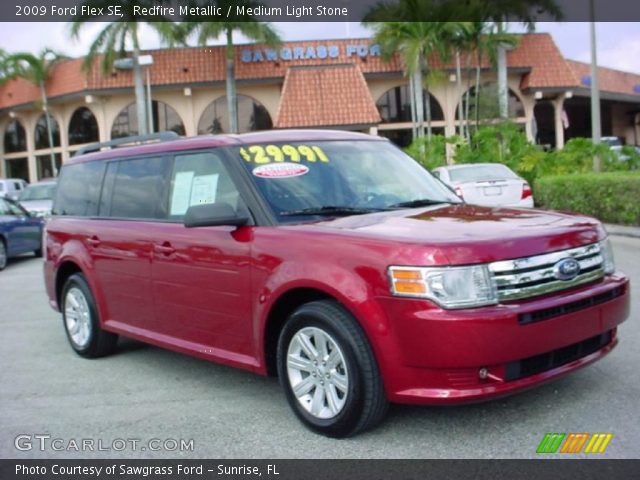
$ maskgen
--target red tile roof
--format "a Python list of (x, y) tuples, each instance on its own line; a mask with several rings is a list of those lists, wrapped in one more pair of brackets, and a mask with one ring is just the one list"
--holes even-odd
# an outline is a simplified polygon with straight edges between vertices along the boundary
[[(240, 81), (267, 79), (284, 79), (291, 67), (352, 64), (358, 66), (358, 71), (366, 76), (370, 74), (400, 73), (403, 65), (397, 56), (385, 63), (379, 55), (359, 56), (353, 46), (368, 48), (371, 39), (351, 39), (347, 40), (322, 40), (284, 43), (282, 48), (289, 49), (293, 57), (298, 52), (302, 58), (254, 61), (244, 61), (243, 54), (261, 52), (266, 57), (265, 47), (253, 45), (238, 45), (236, 49), (236, 78)], [(520, 68), (530, 70), (522, 76), (521, 89), (552, 88), (580, 88), (580, 64), (565, 60), (549, 34), (521, 34), (518, 46), (507, 54), (509, 68)], [(152, 84), (164, 86), (225, 83), (225, 47), (165, 49), (150, 51), (154, 59), (151, 74)], [(82, 59), (74, 59), (57, 65), (46, 88), (50, 99), (70, 94), (80, 94), (102, 90), (131, 88), (133, 84), (132, 72), (118, 70), (103, 76), (99, 68), (94, 68), (87, 76), (81, 69)], [(30, 103), (39, 99), (38, 89), (22, 80), (15, 80), (0, 86), (0, 110)], [(629, 74), (609, 69), (601, 69), (603, 80), (599, 88), (615, 93), (634, 94), (633, 88), (640, 83), (640, 75)], [(329, 46), (338, 46), (336, 56), (327, 55), (323, 58), (304, 58), (311, 47), (316, 54)], [(428, 60), (431, 68), (454, 68), (452, 61), (445, 64), (435, 55)], [(485, 57), (482, 68), (491, 68)]]
[(366, 125), (379, 123), (381, 119), (359, 66), (352, 64), (306, 67), (292, 67), (287, 70), (275, 124), (276, 128), (329, 126)]
[[(640, 100), (640, 75), (611, 69), (610, 68), (598, 67), (598, 84), (600, 90), (609, 92), (629, 94), (631, 95), (636, 94)], [(572, 70), (577, 78), (579, 86), (583, 88), (589, 88), (590, 84), (582, 83), (582, 80), (588, 77), (590, 82), (591, 74), (591, 65), (587, 63), (567, 60), (568, 65)]]
[(521, 83), (521, 90), (537, 88), (563, 87), (576, 85), (578, 81), (550, 35), (546, 34), (532, 34), (519, 36), (519, 42), (517, 48), (509, 52), (507, 58), (508, 66), (512, 68), (531, 68), (531, 71), (523, 76)]

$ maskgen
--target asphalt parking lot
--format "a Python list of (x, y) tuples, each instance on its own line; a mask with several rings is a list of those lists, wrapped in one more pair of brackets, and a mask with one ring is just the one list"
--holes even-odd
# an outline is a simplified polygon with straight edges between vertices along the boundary
[[(115, 355), (98, 360), (85, 360), (75, 355), (67, 343), (59, 315), (49, 308), (44, 291), (41, 260), (28, 257), (14, 260), (0, 276), (0, 458), (278, 458), (532, 458), (545, 432), (612, 432), (614, 436), (603, 458), (640, 458), (640, 423), (637, 419), (640, 384), (640, 239), (613, 237), (617, 265), (632, 278), (632, 317), (619, 329), (620, 346), (600, 362), (540, 388), (502, 400), (471, 406), (446, 408), (394, 406), (383, 424), (375, 430), (347, 440), (330, 440), (307, 431), (290, 412), (277, 381), (126, 340)], [(76, 452), (73, 445), (85, 439), (94, 440), (94, 451)], [(152, 445), (166, 449), (157, 451), (145, 447), (152, 438), (160, 440)], [(175, 449), (174, 441), (186, 440), (187, 450)], [(20, 443), (22, 450), (15, 448), (15, 438), (25, 434)], [(51, 448), (53, 439), (59, 439), (57, 452)], [(34, 435), (50, 435), (50, 439), (38, 440)], [(121, 452), (119, 439), (128, 445)], [(112, 450), (96, 451), (99, 445)], [(41, 440), (47, 449), (40, 450)]]

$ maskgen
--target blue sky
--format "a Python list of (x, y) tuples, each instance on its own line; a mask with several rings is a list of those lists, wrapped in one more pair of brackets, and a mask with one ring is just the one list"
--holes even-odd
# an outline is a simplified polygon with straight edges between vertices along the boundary
[[(45, 47), (50, 47), (72, 56), (81, 56), (86, 52), (88, 45), (100, 28), (100, 24), (90, 24), (84, 32), (81, 40), (76, 42), (69, 39), (67, 23), (3, 23), (0, 47), (10, 52), (18, 50), (35, 52)], [(597, 23), (598, 43), (598, 64), (640, 74), (640, 23), (636, 22)], [(356, 23), (345, 23), (281, 22), (274, 24), (285, 40), (356, 38), (369, 36), (370, 32)], [(536, 31), (551, 33), (564, 55), (568, 58), (581, 61), (590, 61), (589, 40), (589, 24), (584, 22), (548, 23), (540, 22), (537, 26)], [(142, 28), (142, 48), (157, 48), (161, 46), (154, 32), (147, 28)], [(511, 30), (518, 31), (517, 25), (513, 25)]]

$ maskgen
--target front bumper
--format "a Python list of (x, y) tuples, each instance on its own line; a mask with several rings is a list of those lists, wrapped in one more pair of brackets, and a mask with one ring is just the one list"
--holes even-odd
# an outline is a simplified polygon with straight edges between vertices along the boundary
[(387, 297), (377, 298), (392, 324), (398, 347), (396, 362), (381, 362), (388, 397), (392, 401), (401, 403), (450, 404), (479, 401), (520, 391), (560, 376), (597, 360), (613, 349), (617, 343), (616, 327), (626, 319), (629, 313), (629, 291), (627, 278), (619, 274), (608, 276), (600, 282), (551, 295), (489, 307), (460, 310), (442, 310), (428, 301)]

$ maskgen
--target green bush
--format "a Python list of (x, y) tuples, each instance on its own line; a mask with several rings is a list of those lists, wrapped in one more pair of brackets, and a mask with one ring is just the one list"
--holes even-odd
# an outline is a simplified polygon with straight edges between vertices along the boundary
[(538, 146), (531, 144), (527, 139), (525, 134), (520, 127), (512, 123), (506, 122), (500, 124), (480, 127), (473, 135), (469, 143), (464, 143), (458, 147), (455, 153), (455, 163), (503, 163), (532, 184), (537, 174), (538, 166), (542, 164), (546, 156), (545, 152)]
[(446, 143), (456, 143), (456, 137), (447, 138), (442, 135), (432, 135), (430, 139), (426, 136), (415, 139), (404, 151), (415, 159), (419, 163), (428, 170), (441, 166), (446, 165)]
[(448, 144), (456, 152), (452, 152), (456, 163), (503, 163), (529, 182), (535, 188), (536, 180), (551, 175), (562, 175), (576, 173), (587, 173), (593, 171), (593, 160), (596, 155), (600, 158), (602, 170), (606, 172), (640, 170), (640, 155), (633, 147), (623, 147), (622, 151), (616, 152), (606, 144), (595, 145), (588, 138), (575, 138), (568, 141), (563, 149), (549, 152), (543, 151), (540, 147), (529, 142), (520, 126), (507, 122), (499, 124), (484, 126), (475, 131), (469, 143), (457, 137), (432, 136), (430, 141), (427, 137), (417, 138), (405, 151), (427, 169), (432, 169), (446, 164), (446, 149)]
[(640, 172), (612, 172), (608, 173), (589, 173), (551, 176), (539, 178), (534, 189), (534, 197), (538, 205), (545, 208), (570, 211), (593, 216), (607, 223), (634, 225), (640, 225)]

